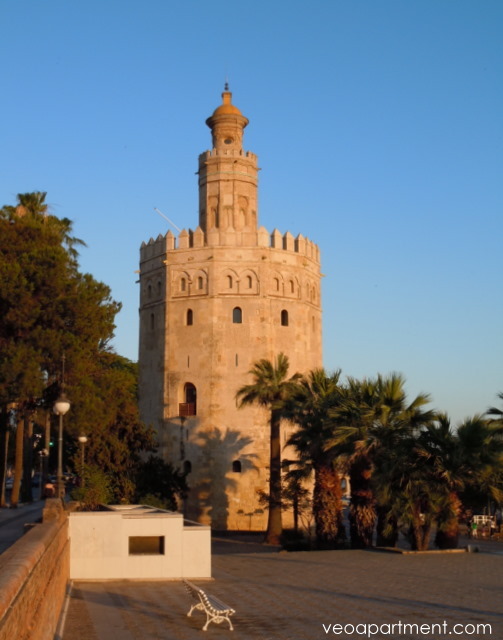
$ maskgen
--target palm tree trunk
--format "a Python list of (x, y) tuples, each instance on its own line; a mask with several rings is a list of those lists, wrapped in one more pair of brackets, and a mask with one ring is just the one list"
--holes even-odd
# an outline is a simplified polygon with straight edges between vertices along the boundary
[(340, 478), (339, 474), (330, 466), (324, 465), (315, 469), (315, 483), (313, 493), (313, 513), (315, 520), (315, 527), (317, 544), (318, 548), (336, 548), (345, 540), (345, 534), (342, 523), (342, 492)]
[(351, 493), (350, 520), (350, 535), (352, 548), (368, 548), (372, 546), (374, 529), (376, 517), (375, 506), (375, 498), (370, 484), (372, 469), (370, 461), (365, 456), (361, 456), (351, 465), (350, 474)]
[(282, 533), (282, 507), (281, 500), (282, 496), (281, 487), (281, 468), (280, 413), (274, 410), (271, 411), (270, 430), (270, 481), (268, 521), (265, 542), (269, 544), (280, 544), (280, 540)]
[(398, 525), (397, 518), (389, 514), (389, 507), (385, 505), (381, 505), (376, 507), (377, 513), (377, 523), (376, 528), (377, 540), (376, 542), (377, 546), (394, 547), (397, 545), (398, 537)]
[(427, 502), (419, 501), (414, 504), (412, 512), (412, 527), (411, 546), (412, 550), (423, 551), (428, 550), (432, 527), (432, 520)]
[(437, 530), (435, 538), (435, 543), (439, 549), (453, 549), (458, 547), (459, 537), (459, 515), (461, 507), (461, 503), (456, 493), (451, 491), (448, 498), (448, 503), (438, 516), (437, 521)]

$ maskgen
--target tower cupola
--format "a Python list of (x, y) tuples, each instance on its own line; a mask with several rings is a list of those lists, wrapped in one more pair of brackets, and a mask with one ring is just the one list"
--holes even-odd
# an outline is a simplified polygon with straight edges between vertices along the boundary
[(222, 94), (222, 103), (205, 122), (212, 131), (213, 148), (218, 149), (242, 149), (243, 130), (248, 124), (248, 119), (242, 115), (241, 111), (237, 107), (232, 104), (232, 94), (228, 89), (228, 85), (226, 82), (224, 91)]

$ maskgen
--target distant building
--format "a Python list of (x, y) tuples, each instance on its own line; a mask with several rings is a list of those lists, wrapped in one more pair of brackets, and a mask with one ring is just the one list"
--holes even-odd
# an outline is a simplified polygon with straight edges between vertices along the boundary
[(185, 505), (185, 516), (218, 529), (264, 529), (267, 516), (258, 503), (259, 491), (268, 491), (269, 435), (267, 411), (257, 407), (237, 408), (235, 397), (238, 388), (252, 381), (247, 372), (258, 359), (273, 359), (282, 351), (290, 357), (290, 374), (322, 366), (322, 328), (320, 289), (320, 259), (318, 247), (307, 238), (258, 227), (257, 202), (258, 171), (257, 156), (242, 148), (243, 132), (249, 121), (233, 103), (227, 85), (222, 95), (223, 102), (206, 121), (212, 133), (212, 149), (199, 156), (199, 227), (181, 231), (177, 240), (171, 232), (142, 244), (140, 263), (140, 409), (142, 419), (156, 428), (163, 458), (186, 471), (191, 490)]

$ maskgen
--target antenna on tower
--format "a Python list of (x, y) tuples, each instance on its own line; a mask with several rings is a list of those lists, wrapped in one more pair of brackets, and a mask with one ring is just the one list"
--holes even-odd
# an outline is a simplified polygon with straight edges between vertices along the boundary
[(181, 232), (181, 229), (170, 220), (166, 215), (161, 212), (158, 208), (154, 207), (154, 209), (158, 214), (169, 222), (171, 226), (172, 226), (179, 232)]

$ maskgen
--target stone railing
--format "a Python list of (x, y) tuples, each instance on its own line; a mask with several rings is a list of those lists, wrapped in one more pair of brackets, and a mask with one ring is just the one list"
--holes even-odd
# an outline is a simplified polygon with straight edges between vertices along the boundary
[(0, 556), (0, 640), (53, 640), (64, 602), (69, 576), (70, 549), (68, 535), (68, 518), (59, 500), (47, 500), (42, 523), (36, 525)]

